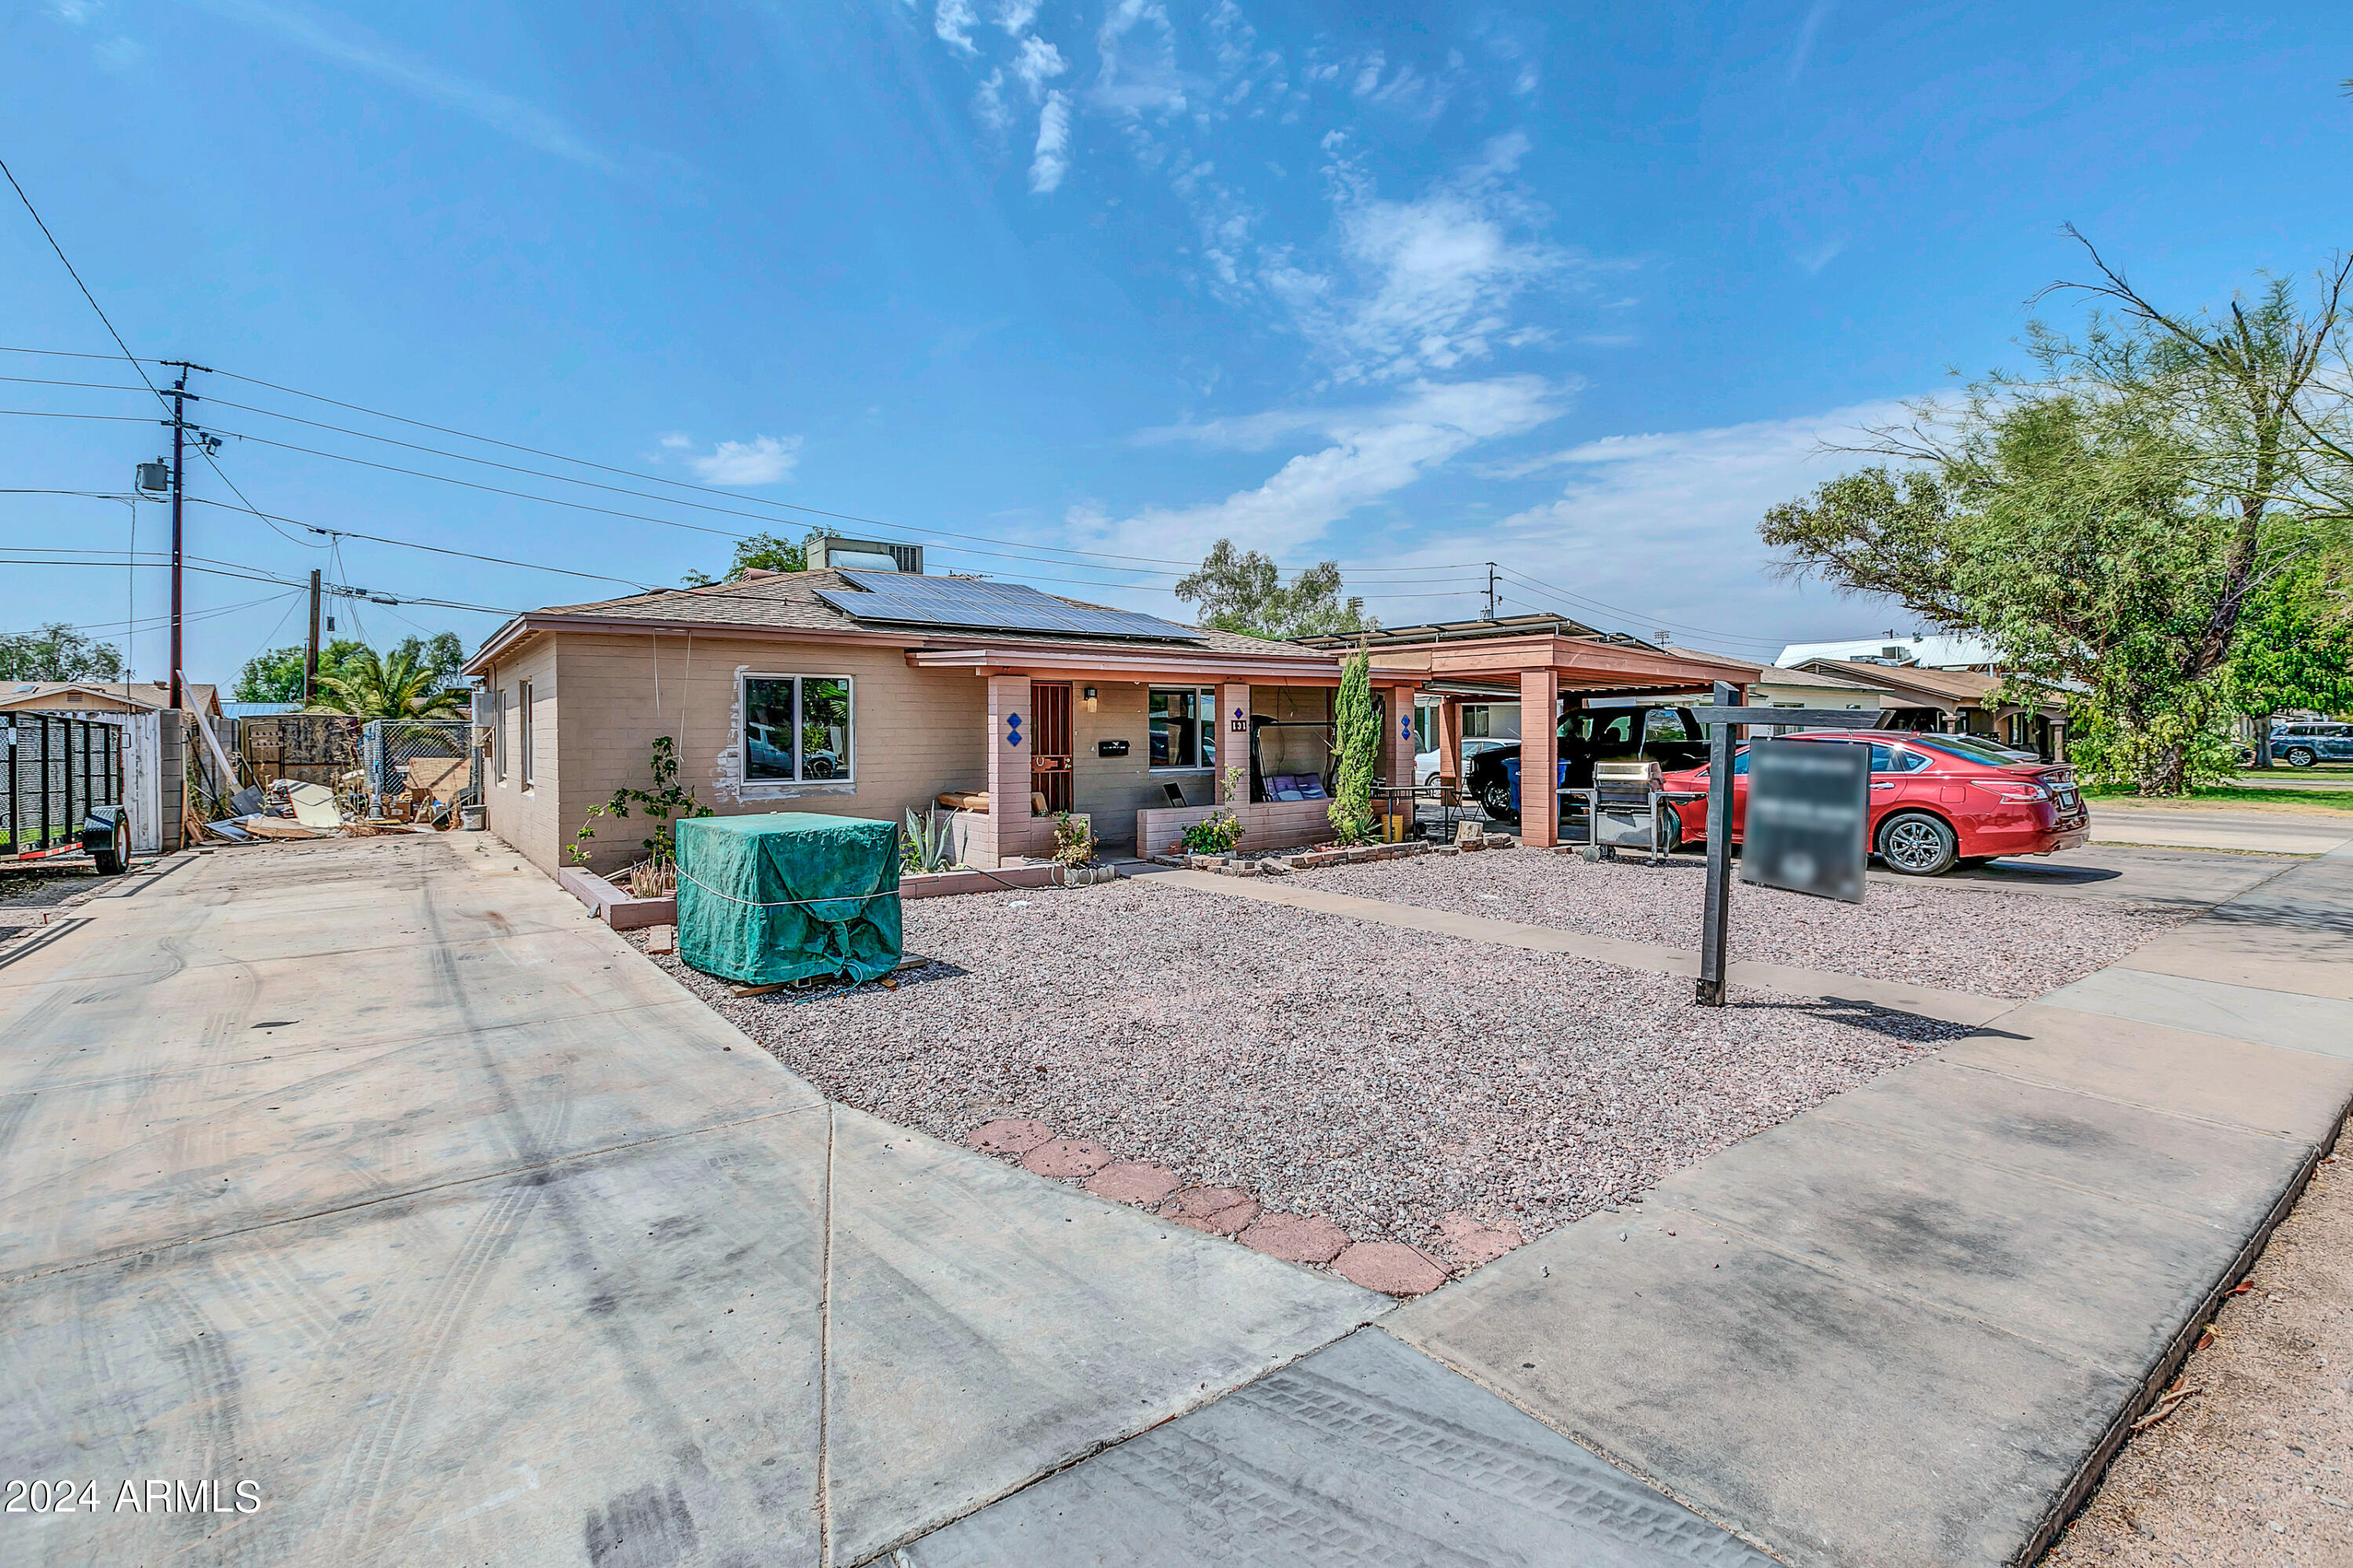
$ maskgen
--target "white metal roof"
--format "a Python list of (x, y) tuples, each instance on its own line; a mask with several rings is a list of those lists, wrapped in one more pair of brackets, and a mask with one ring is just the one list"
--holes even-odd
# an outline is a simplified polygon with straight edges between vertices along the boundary
[(1968, 669), (1994, 663), (1999, 656), (1991, 645), (1977, 639), (1943, 634), (1911, 633), (1833, 641), (1787, 645), (1775, 662), (1780, 667), (1793, 667), (1813, 660), (1877, 659), (1889, 648), (1902, 648), (1905, 662), (1928, 669)]

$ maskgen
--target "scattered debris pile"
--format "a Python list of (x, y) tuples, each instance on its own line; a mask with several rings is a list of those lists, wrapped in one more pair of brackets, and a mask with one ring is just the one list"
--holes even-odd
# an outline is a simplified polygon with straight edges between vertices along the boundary
[(418, 758), (404, 765), (404, 788), (385, 797), (382, 814), (369, 812), (365, 772), (355, 769), (340, 775), (335, 789), (321, 783), (284, 779), (238, 791), (229, 803), (238, 814), (201, 824), (206, 838), (216, 842), (240, 842), (449, 831), (460, 826), (459, 799), (471, 782), (470, 758)]

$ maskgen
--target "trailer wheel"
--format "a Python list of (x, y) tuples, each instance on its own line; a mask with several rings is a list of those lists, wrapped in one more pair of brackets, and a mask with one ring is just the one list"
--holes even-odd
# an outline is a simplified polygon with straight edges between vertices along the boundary
[(114, 818), (109, 836), (90, 851), (97, 869), (101, 875), (116, 875), (128, 872), (130, 861), (127, 821), (121, 814)]

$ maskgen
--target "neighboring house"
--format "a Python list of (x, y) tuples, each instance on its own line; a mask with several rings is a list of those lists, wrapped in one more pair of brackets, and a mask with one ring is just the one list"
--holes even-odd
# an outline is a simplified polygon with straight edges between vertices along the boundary
[[(23, 710), (26, 711), (114, 713), (153, 711), (168, 706), (169, 690), (165, 683), (82, 682), (0, 682), (0, 711)], [(216, 721), (225, 716), (216, 685), (183, 683), (183, 707)]]
[[(987, 792), (990, 809), (964, 819), (963, 858), (980, 867), (1050, 853), (1054, 811), (1085, 812), (1106, 846), (1132, 846), (1144, 812), (1167, 807), (1172, 784), (1191, 810), (1227, 799), (1229, 768), (1240, 766), (1249, 800), (1237, 800), (1254, 835), (1274, 819), (1328, 837), (1322, 803), (1269, 801), (1250, 763), (1271, 776), (1321, 771), (1337, 662), (1328, 652), (1081, 604), (1003, 582), (856, 570), (816, 569), (525, 612), (495, 631), (468, 662), (490, 730), (487, 826), (552, 875), (592, 810), (622, 788), (649, 788), (654, 739), (673, 737), (682, 784), (720, 812), (815, 811), (897, 821), (944, 793)], [(600, 818), (589, 863), (610, 871), (641, 857), (644, 823)]]
[(1999, 675), (1967, 670), (1946, 670), (1909, 666), (1856, 665), (1844, 661), (1822, 659), (1800, 666), (1803, 670), (1825, 676), (1861, 677), (1883, 688), (1881, 726), (1887, 728), (1981, 735), (2010, 746), (2035, 752), (2048, 761), (2064, 759), (2066, 707), (2057, 700), (2029, 705), (2002, 704), (1996, 695), (2004, 683)]
[(1883, 709), (1890, 705), (1891, 689), (1873, 678), (1876, 670), (1870, 665), (1841, 666), (1834, 670), (1788, 669), (1723, 654), (1671, 645), (1662, 650), (1675, 657), (1717, 664), (1736, 664), (1750, 672), (1745, 685), (1744, 700), (1752, 705), (1857, 710), (1856, 727), (1879, 727)]
[(1899, 636), (1890, 633), (1879, 638), (1788, 645), (1775, 662), (1779, 666), (1796, 668), (1822, 661), (1856, 662), (1951, 670), (1989, 670), (1997, 664), (1998, 655), (1992, 646), (1978, 639), (1943, 634)]

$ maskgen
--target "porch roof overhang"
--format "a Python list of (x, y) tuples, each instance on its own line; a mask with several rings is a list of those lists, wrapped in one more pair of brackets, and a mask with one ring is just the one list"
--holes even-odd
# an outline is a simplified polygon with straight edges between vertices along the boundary
[(1393, 646), (1371, 650), (1371, 673), (1375, 684), (1398, 685), (1409, 682), (1451, 693), (1484, 687), (1515, 690), (1522, 674), (1547, 670), (1555, 673), (1563, 693), (1637, 694), (1704, 690), (1715, 680), (1743, 687), (1756, 679), (1756, 666), (1663, 652), (1637, 642), (1558, 635), (1532, 635)]
[(979, 674), (1026, 674), (1073, 680), (1092, 676), (1113, 682), (1167, 680), (1191, 683), (1243, 682), (1270, 686), (1333, 687), (1340, 683), (1340, 666), (1335, 661), (1257, 656), (1164, 646), (1143, 646), (1116, 650), (1002, 645), (957, 648), (910, 648), (904, 655), (909, 666), (923, 669), (962, 669)]

